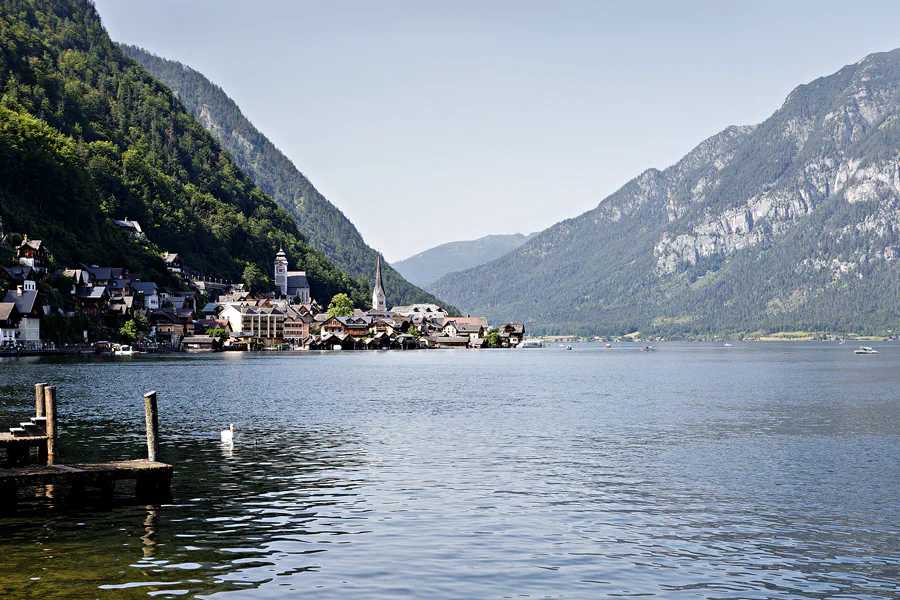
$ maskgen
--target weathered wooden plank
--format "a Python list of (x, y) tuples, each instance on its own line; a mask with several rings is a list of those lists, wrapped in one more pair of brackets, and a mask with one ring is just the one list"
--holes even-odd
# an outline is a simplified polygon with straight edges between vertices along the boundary
[(0, 432), (0, 447), (5, 447), (11, 445), (16, 445), (35, 446), (46, 442), (47, 438), (46, 436), (15, 436), (11, 433), (5, 432)]
[(35, 391), (36, 417), (45, 417), (45, 410), (44, 389), (49, 384), (43, 383), (36, 383), (35, 386)]
[(58, 470), (68, 472), (72, 472), (79, 473), (84, 470), (73, 467), (65, 465), (52, 465), (52, 468)]
[(133, 460), (102, 463), (41, 466), (29, 466), (18, 468), (0, 469), (0, 486), (7, 485), (23, 486), (28, 485), (41, 485), (67, 483), (100, 484), (109, 481), (143, 478), (166, 480), (171, 480), (173, 466), (163, 463), (144, 460)]
[(148, 447), (148, 461), (156, 461), (159, 456), (159, 429), (158, 416), (157, 393), (153, 391), (148, 393), (144, 397), (147, 445)]
[(46, 434), (47, 440), (46, 444), (47, 452), (47, 458), (46, 463), (49, 465), (53, 464), (58, 458), (57, 438), (58, 434), (57, 397), (57, 390), (56, 386), (47, 386), (44, 388), (45, 400), (46, 426)]
[(43, 458), (46, 452), (46, 444), (47, 440), (46, 436), (27, 435), (23, 436), (4, 432), (0, 434), (0, 448), (5, 448), (6, 454), (6, 461), (9, 465), (24, 464), (28, 462), (30, 448), (37, 446), (39, 457)]

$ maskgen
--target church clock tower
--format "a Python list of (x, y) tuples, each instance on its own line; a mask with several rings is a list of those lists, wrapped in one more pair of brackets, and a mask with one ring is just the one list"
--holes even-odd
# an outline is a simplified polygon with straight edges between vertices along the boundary
[(377, 260), (375, 282), (372, 298), (372, 309), (376, 311), (386, 311), (385, 298), (385, 294), (383, 286), (382, 277), (380, 255), (378, 255)]
[(287, 275), (288, 271), (288, 260), (282, 248), (276, 256), (274, 264), (274, 277), (275, 287), (282, 297), (286, 297), (288, 289)]

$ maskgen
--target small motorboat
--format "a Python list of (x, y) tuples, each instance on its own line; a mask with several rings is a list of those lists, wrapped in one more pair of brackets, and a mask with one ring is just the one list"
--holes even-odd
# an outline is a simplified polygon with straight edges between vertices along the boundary
[(566, 350), (569, 351), (571, 351), (573, 349), (571, 345), (567, 345), (569, 346), (566, 346)]
[(639, 349), (642, 351), (648, 352), (653, 350), (653, 347), (648, 345), (644, 346)]
[(732, 347), (732, 345), (733, 344), (725, 342), (724, 347)]
[(606, 343), (605, 347), (608, 349), (611, 348), (611, 344), (610, 343)]
[(878, 354), (878, 351), (871, 347), (861, 346), (855, 350), (855, 354), (870, 355), (874, 354)]
[(122, 345), (114, 350), (114, 355), (121, 356), (128, 356), (136, 354), (139, 354), (139, 352), (135, 351), (132, 346), (128, 345)]

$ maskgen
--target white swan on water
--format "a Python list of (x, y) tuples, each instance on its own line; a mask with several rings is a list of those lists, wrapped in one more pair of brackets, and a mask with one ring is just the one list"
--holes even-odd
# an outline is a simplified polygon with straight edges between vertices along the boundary
[(221, 440), (222, 442), (230, 444), (233, 443), (235, 428), (233, 422), (228, 429), (225, 429), (220, 432)]

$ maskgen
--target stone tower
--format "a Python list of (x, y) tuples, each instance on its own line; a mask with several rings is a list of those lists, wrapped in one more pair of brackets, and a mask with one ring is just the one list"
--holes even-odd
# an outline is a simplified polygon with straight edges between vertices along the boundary
[(385, 298), (385, 294), (383, 286), (382, 277), (380, 255), (378, 255), (376, 267), (375, 286), (373, 291), (372, 300), (372, 309), (378, 311), (386, 311)]
[(274, 266), (274, 279), (276, 290), (280, 295), (282, 297), (286, 297), (288, 290), (288, 261), (283, 249), (280, 249), (275, 259)]

